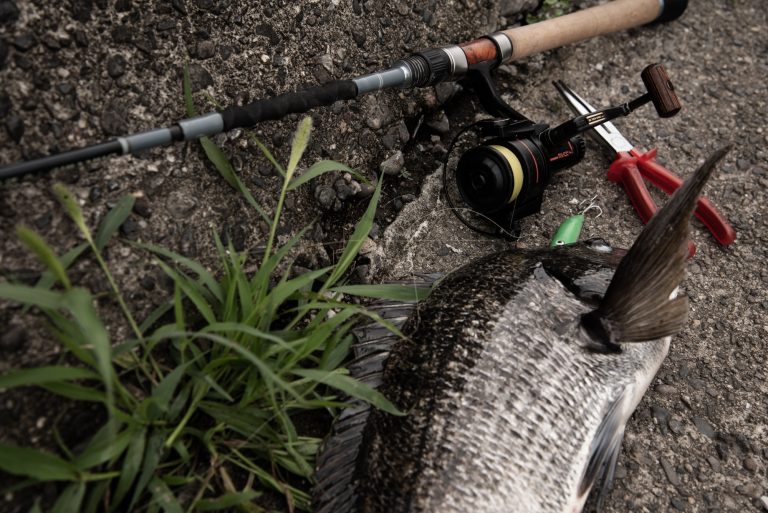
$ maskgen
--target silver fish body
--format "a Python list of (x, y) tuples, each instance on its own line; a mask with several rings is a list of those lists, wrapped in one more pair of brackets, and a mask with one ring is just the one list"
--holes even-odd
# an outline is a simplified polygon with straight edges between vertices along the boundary
[(671, 336), (679, 332), (687, 322), (688, 299), (675, 293), (684, 276), (687, 253), (688, 223), (706, 181), (728, 148), (715, 152), (651, 220), (625, 255), (596, 242), (539, 250), (510, 250), (481, 258), (449, 274), (410, 314), (403, 314), (402, 305), (380, 311), (390, 321), (400, 323), (406, 338), (395, 341), (381, 325), (363, 329), (349, 373), (388, 396), (406, 415), (397, 417), (375, 409), (360, 401), (341, 413), (318, 458), (314, 498), (316, 513), (447, 513), (460, 512), (581, 513), (592, 489), (599, 491), (598, 504), (610, 486), (627, 422), (668, 352)]
[[(368, 476), (362, 487), (360, 511), (393, 512), (580, 512), (589, 490), (584, 490), (585, 475), (597, 439), (618, 451), (624, 426), (668, 352), (669, 338), (642, 344), (624, 344), (619, 353), (596, 352), (592, 338), (576, 321), (595, 305), (576, 295), (556, 276), (568, 269), (567, 285), (574, 290), (579, 282), (593, 282), (592, 292), (602, 294), (600, 287), (612, 273), (607, 257), (584, 246), (534, 252), (507, 251), (477, 261), (450, 275), (419, 308), (405, 328), (406, 340), (396, 344), (388, 361), (381, 390), (409, 415), (398, 418), (374, 411), (370, 422)], [(606, 415), (612, 423), (606, 432)]]

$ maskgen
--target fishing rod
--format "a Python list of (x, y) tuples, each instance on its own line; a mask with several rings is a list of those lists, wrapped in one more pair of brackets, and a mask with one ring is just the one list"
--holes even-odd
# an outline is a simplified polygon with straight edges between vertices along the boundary
[[(135, 154), (149, 149), (251, 126), (266, 120), (278, 120), (291, 113), (302, 113), (317, 107), (330, 105), (338, 101), (351, 100), (372, 92), (392, 88), (408, 88), (432, 86), (441, 82), (457, 80), (472, 72), (479, 77), (476, 82), (490, 81), (489, 72), (503, 63), (524, 58), (537, 53), (594, 37), (651, 23), (674, 20), (682, 14), (687, 5), (687, 0), (614, 0), (607, 3), (541, 22), (505, 30), (460, 44), (424, 50), (399, 60), (387, 69), (349, 79), (335, 81), (266, 99), (261, 99), (244, 106), (231, 106), (221, 111), (181, 120), (171, 126), (118, 137), (104, 142), (24, 162), (19, 162), (0, 168), (0, 180), (113, 155)], [(502, 114), (518, 119), (524, 117), (507, 106)], [(495, 88), (483, 87), (489, 95), (496, 96)], [(480, 94), (480, 98), (485, 104), (485, 95)]]

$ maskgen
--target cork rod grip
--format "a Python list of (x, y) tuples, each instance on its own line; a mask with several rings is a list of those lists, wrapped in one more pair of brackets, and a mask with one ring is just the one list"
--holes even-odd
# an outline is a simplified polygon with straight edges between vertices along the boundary
[(650, 23), (660, 16), (662, 5), (660, 0), (614, 0), (607, 3), (534, 24), (508, 29), (502, 32), (511, 39), (513, 47), (511, 59), (519, 59), (554, 48), (614, 32), (620, 31)]

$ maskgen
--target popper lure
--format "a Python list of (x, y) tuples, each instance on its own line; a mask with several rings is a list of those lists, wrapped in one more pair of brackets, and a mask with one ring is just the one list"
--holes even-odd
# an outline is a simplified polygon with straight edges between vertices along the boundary
[(252, 126), (262, 121), (280, 119), (291, 113), (302, 113), (317, 107), (330, 105), (338, 101), (351, 100), (368, 93), (395, 87), (403, 88), (424, 87), (460, 78), (471, 69), (484, 67), (490, 70), (503, 63), (568, 44), (650, 23), (673, 20), (680, 16), (687, 6), (687, 0), (614, 0), (607, 3), (557, 18), (525, 26), (512, 28), (456, 45), (429, 49), (413, 54), (394, 63), (390, 68), (350, 79), (335, 81), (266, 99), (261, 99), (244, 106), (231, 106), (221, 111), (182, 120), (169, 127), (159, 128), (115, 138), (104, 142), (24, 162), (19, 162), (0, 168), (0, 179), (13, 177), (112, 155), (134, 154), (152, 148), (213, 135), (239, 128)]

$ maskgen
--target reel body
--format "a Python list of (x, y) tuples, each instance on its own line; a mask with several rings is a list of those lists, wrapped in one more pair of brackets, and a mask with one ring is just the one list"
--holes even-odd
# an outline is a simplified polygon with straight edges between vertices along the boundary
[[(579, 135), (553, 147), (542, 140), (542, 135), (549, 129), (548, 125), (534, 123), (528, 120), (494, 119), (481, 121), (468, 128), (480, 138), (481, 143), (463, 152), (453, 172), (458, 193), (462, 200), (471, 210), (480, 214), (495, 225), (491, 234), (514, 239), (519, 219), (540, 213), (545, 188), (553, 174), (578, 163), (585, 154), (585, 143)], [(463, 222), (477, 231), (482, 231), (474, 223), (470, 223), (457, 212)]]

